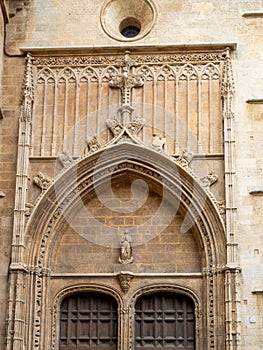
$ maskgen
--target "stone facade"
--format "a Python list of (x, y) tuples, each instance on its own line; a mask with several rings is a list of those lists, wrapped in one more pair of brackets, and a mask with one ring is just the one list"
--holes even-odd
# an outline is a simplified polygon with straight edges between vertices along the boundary
[[(119, 305), (118, 334), (118, 349), (132, 349), (134, 345), (134, 305), (141, 295), (158, 291), (171, 291), (188, 296), (195, 304), (195, 349), (257, 350), (263, 347), (262, 327), (263, 265), (262, 201), (263, 189), (263, 141), (262, 50), (263, 2), (259, 0), (205, 1), (134, 0), (95, 1), (1, 0), (0, 39), (1, 108), (0, 125), (0, 188), (1, 226), (0, 349), (58, 349), (60, 304), (66, 296), (83, 291), (103, 292), (114, 297)], [(126, 230), (131, 238), (132, 248), (127, 259), (120, 257), (121, 238)], [(133, 37), (126, 37), (120, 33), (125, 26), (135, 26), (140, 32)]]

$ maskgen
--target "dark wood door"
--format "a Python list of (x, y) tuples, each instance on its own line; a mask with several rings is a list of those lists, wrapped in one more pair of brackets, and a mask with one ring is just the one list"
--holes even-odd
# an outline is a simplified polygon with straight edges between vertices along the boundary
[(83, 350), (90, 349), (117, 350), (117, 303), (111, 296), (101, 293), (94, 293), (88, 292), (73, 295), (64, 299), (61, 306), (60, 323), (60, 350), (74, 350), (78, 349)]
[(135, 322), (135, 345), (137, 350), (151, 350), (154, 348), (165, 348), (165, 350), (185, 350), (183, 349), (191, 350), (195, 349), (195, 328), (194, 305), (193, 301), (189, 298), (183, 295), (169, 292), (148, 294), (140, 298), (136, 303)]

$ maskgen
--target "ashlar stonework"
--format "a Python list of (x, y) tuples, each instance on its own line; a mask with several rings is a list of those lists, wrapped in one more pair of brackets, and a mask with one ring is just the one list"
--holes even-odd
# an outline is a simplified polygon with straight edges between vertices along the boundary
[[(0, 119), (0, 205), (1, 209), (0, 348), (10, 350), (54, 350), (102, 347), (121, 350), (157, 347), (203, 350), (257, 350), (263, 347), (262, 328), (263, 263), (262, 256), (262, 126), (262, 36), (263, 4), (261, 0), (219, 1), (180, 0), (106, 1), (16, 1), (1, 0), (0, 36), (1, 50), (0, 58), (1, 92)], [(89, 328), (87, 324), (94, 321), (98, 328)]]

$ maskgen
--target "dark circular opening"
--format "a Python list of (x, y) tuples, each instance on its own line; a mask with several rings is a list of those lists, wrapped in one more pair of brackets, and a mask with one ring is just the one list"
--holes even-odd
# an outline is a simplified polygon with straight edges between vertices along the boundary
[(131, 38), (135, 37), (139, 34), (141, 29), (141, 25), (139, 21), (137, 19), (133, 18), (127, 18), (123, 20), (120, 25), (120, 31), (123, 36), (127, 38)]
[(130, 38), (134, 37), (138, 35), (140, 31), (140, 29), (134, 26), (128, 26), (124, 28), (121, 32), (122, 35), (128, 38)]

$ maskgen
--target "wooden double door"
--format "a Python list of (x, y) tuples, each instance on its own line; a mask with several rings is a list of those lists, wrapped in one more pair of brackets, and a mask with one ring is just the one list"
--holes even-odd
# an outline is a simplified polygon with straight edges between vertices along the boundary
[[(152, 348), (170, 350), (195, 350), (195, 328), (194, 305), (193, 301), (185, 295), (169, 292), (159, 292), (145, 295), (138, 299), (135, 308), (135, 317), (134, 342), (136, 350), (154, 350)], [(108, 294), (88, 292), (86, 293), (79, 293), (68, 297), (62, 302), (60, 315), (60, 350), (116, 350), (118, 341), (118, 306), (116, 300)]]

